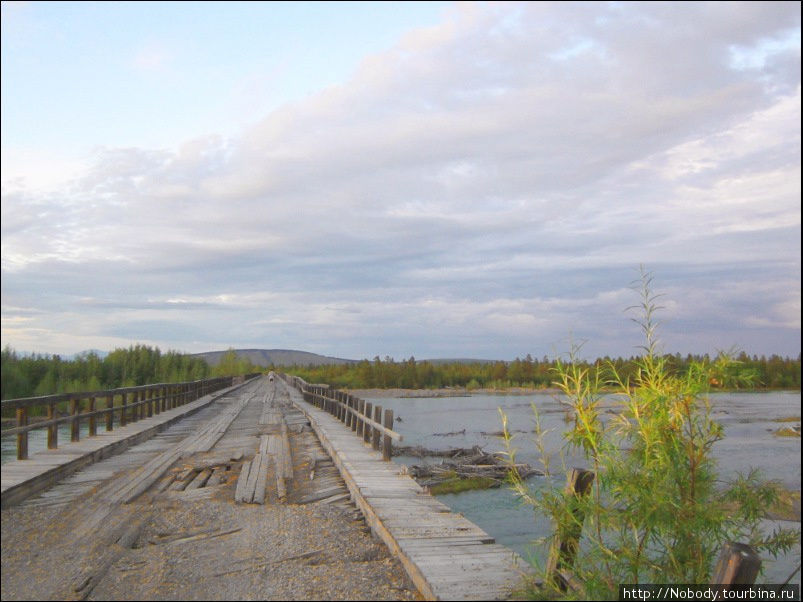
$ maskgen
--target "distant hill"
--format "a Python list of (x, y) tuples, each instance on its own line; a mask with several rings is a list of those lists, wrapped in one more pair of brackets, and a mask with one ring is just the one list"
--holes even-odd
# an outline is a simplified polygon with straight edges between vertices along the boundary
[[(304, 366), (311, 365), (315, 366), (337, 364), (352, 364), (358, 362), (354, 360), (325, 356), (313, 353), (295, 350), (267, 349), (234, 349), (239, 358), (249, 359), (254, 365), (266, 367), (271, 365), (280, 366), (300, 365)], [(216, 366), (226, 351), (213, 351), (201, 353), (189, 354), (194, 357), (200, 357), (212, 366)]]

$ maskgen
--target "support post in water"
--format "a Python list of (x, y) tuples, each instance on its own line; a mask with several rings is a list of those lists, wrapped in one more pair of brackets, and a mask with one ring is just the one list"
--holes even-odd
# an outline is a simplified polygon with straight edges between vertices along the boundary
[(761, 567), (761, 559), (753, 548), (746, 544), (729, 542), (724, 545), (717, 562), (712, 579), (712, 584), (723, 585), (725, 590), (730, 589), (726, 586), (737, 585), (750, 585), (754, 584)]
[(571, 511), (572, 517), (571, 523), (556, 533), (551, 546), (547, 566), (547, 575), (558, 587), (565, 591), (570, 579), (570, 573), (577, 553), (584, 520), (584, 513), (577, 502), (589, 494), (595, 475), (593, 471), (573, 467), (568, 476), (565, 494), (572, 507)]

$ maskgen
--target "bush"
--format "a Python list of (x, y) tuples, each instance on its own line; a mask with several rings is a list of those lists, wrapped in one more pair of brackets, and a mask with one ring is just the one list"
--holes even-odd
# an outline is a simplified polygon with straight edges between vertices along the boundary
[[(780, 530), (766, 536), (759, 526), (765, 510), (777, 502), (781, 487), (761, 482), (755, 470), (724, 485), (718, 476), (711, 448), (723, 437), (723, 428), (712, 419), (707, 395), (712, 383), (725, 386), (746, 385), (744, 376), (726, 353), (714, 360), (694, 362), (683, 374), (675, 372), (657, 352), (655, 315), (658, 297), (651, 292), (652, 276), (642, 270), (638, 321), (647, 340), (632, 376), (623, 378), (612, 364), (593, 366), (576, 362), (579, 348), (572, 348), (568, 362), (558, 362), (555, 382), (574, 413), (574, 425), (563, 435), (569, 448), (579, 449), (596, 476), (590, 493), (584, 497), (568, 495), (554, 483), (539, 492), (531, 492), (512, 469), (511, 481), (522, 499), (547, 515), (556, 527), (553, 537), (578, 523), (578, 516), (584, 517), (581, 543), (572, 571), (589, 599), (616, 598), (619, 583), (709, 583), (719, 549), (728, 541), (748, 543), (759, 551), (774, 555), (790, 549), (799, 538), (798, 531)], [(544, 575), (544, 585), (553, 595), (562, 592), (550, 575)], [(617, 407), (614, 414), (601, 412), (600, 403), (604, 395), (607, 408), (613, 399)], [(504, 415), (503, 424), (511, 462), (515, 462)]]

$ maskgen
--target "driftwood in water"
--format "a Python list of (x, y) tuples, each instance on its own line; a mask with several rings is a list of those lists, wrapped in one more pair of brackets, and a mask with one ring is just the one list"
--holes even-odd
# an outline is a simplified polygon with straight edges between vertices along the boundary
[(420, 446), (397, 446), (393, 445), (393, 456), (399, 456), (428, 457), (437, 457), (452, 458), (481, 455), (485, 453), (478, 445), (471, 448), (456, 448), (445, 450), (433, 450)]
[(442, 459), (436, 464), (411, 465), (407, 469), (410, 475), (427, 485), (454, 478), (464, 478), (483, 477), (501, 481), (505, 479), (509, 472), (513, 467), (519, 474), (520, 478), (524, 479), (536, 475), (544, 475), (540, 471), (533, 469), (529, 464), (516, 464), (512, 467), (503, 454), (497, 453), (488, 453), (478, 446), (470, 448), (460, 448), (448, 450), (432, 450), (417, 446), (412, 447), (394, 447), (394, 454), (424, 458), (429, 457)]

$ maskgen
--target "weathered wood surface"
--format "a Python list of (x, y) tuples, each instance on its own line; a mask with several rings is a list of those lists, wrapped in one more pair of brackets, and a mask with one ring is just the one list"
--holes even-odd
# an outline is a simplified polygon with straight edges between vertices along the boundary
[(564, 573), (572, 569), (579, 545), (584, 516), (577, 501), (571, 499), (579, 500), (590, 493), (595, 476), (594, 472), (580, 468), (574, 468), (568, 473), (565, 491), (567, 497), (573, 505), (572, 514), (575, 520), (559, 532), (552, 542), (547, 564), (547, 575), (564, 591), (569, 585), (569, 581), (565, 578)]
[[(177, 421), (200, 410), (243, 385), (239, 384), (205, 396), (193, 402), (167, 410), (147, 418), (121, 426), (112, 431), (99, 433), (95, 436), (64, 444), (57, 449), (47, 449), (32, 455), (29, 459), (6, 462), (2, 468), (0, 502), (3, 508), (16, 504), (50, 487), (66, 477), (93, 463), (126, 450), (132, 446), (147, 440)], [(207, 443), (215, 436), (208, 432)]]
[(314, 430), (341, 473), (352, 498), (362, 512), (368, 525), (400, 560), (423, 596), (431, 600), (480, 600), (507, 599), (523, 575), (526, 565), (514, 552), (496, 543), (487, 533), (428, 494), (396, 464), (384, 461), (382, 452), (372, 448), (374, 441), (364, 442), (357, 428), (356, 434), (334, 416), (304, 401), (301, 394), (286, 384), (293, 401), (309, 418)]

